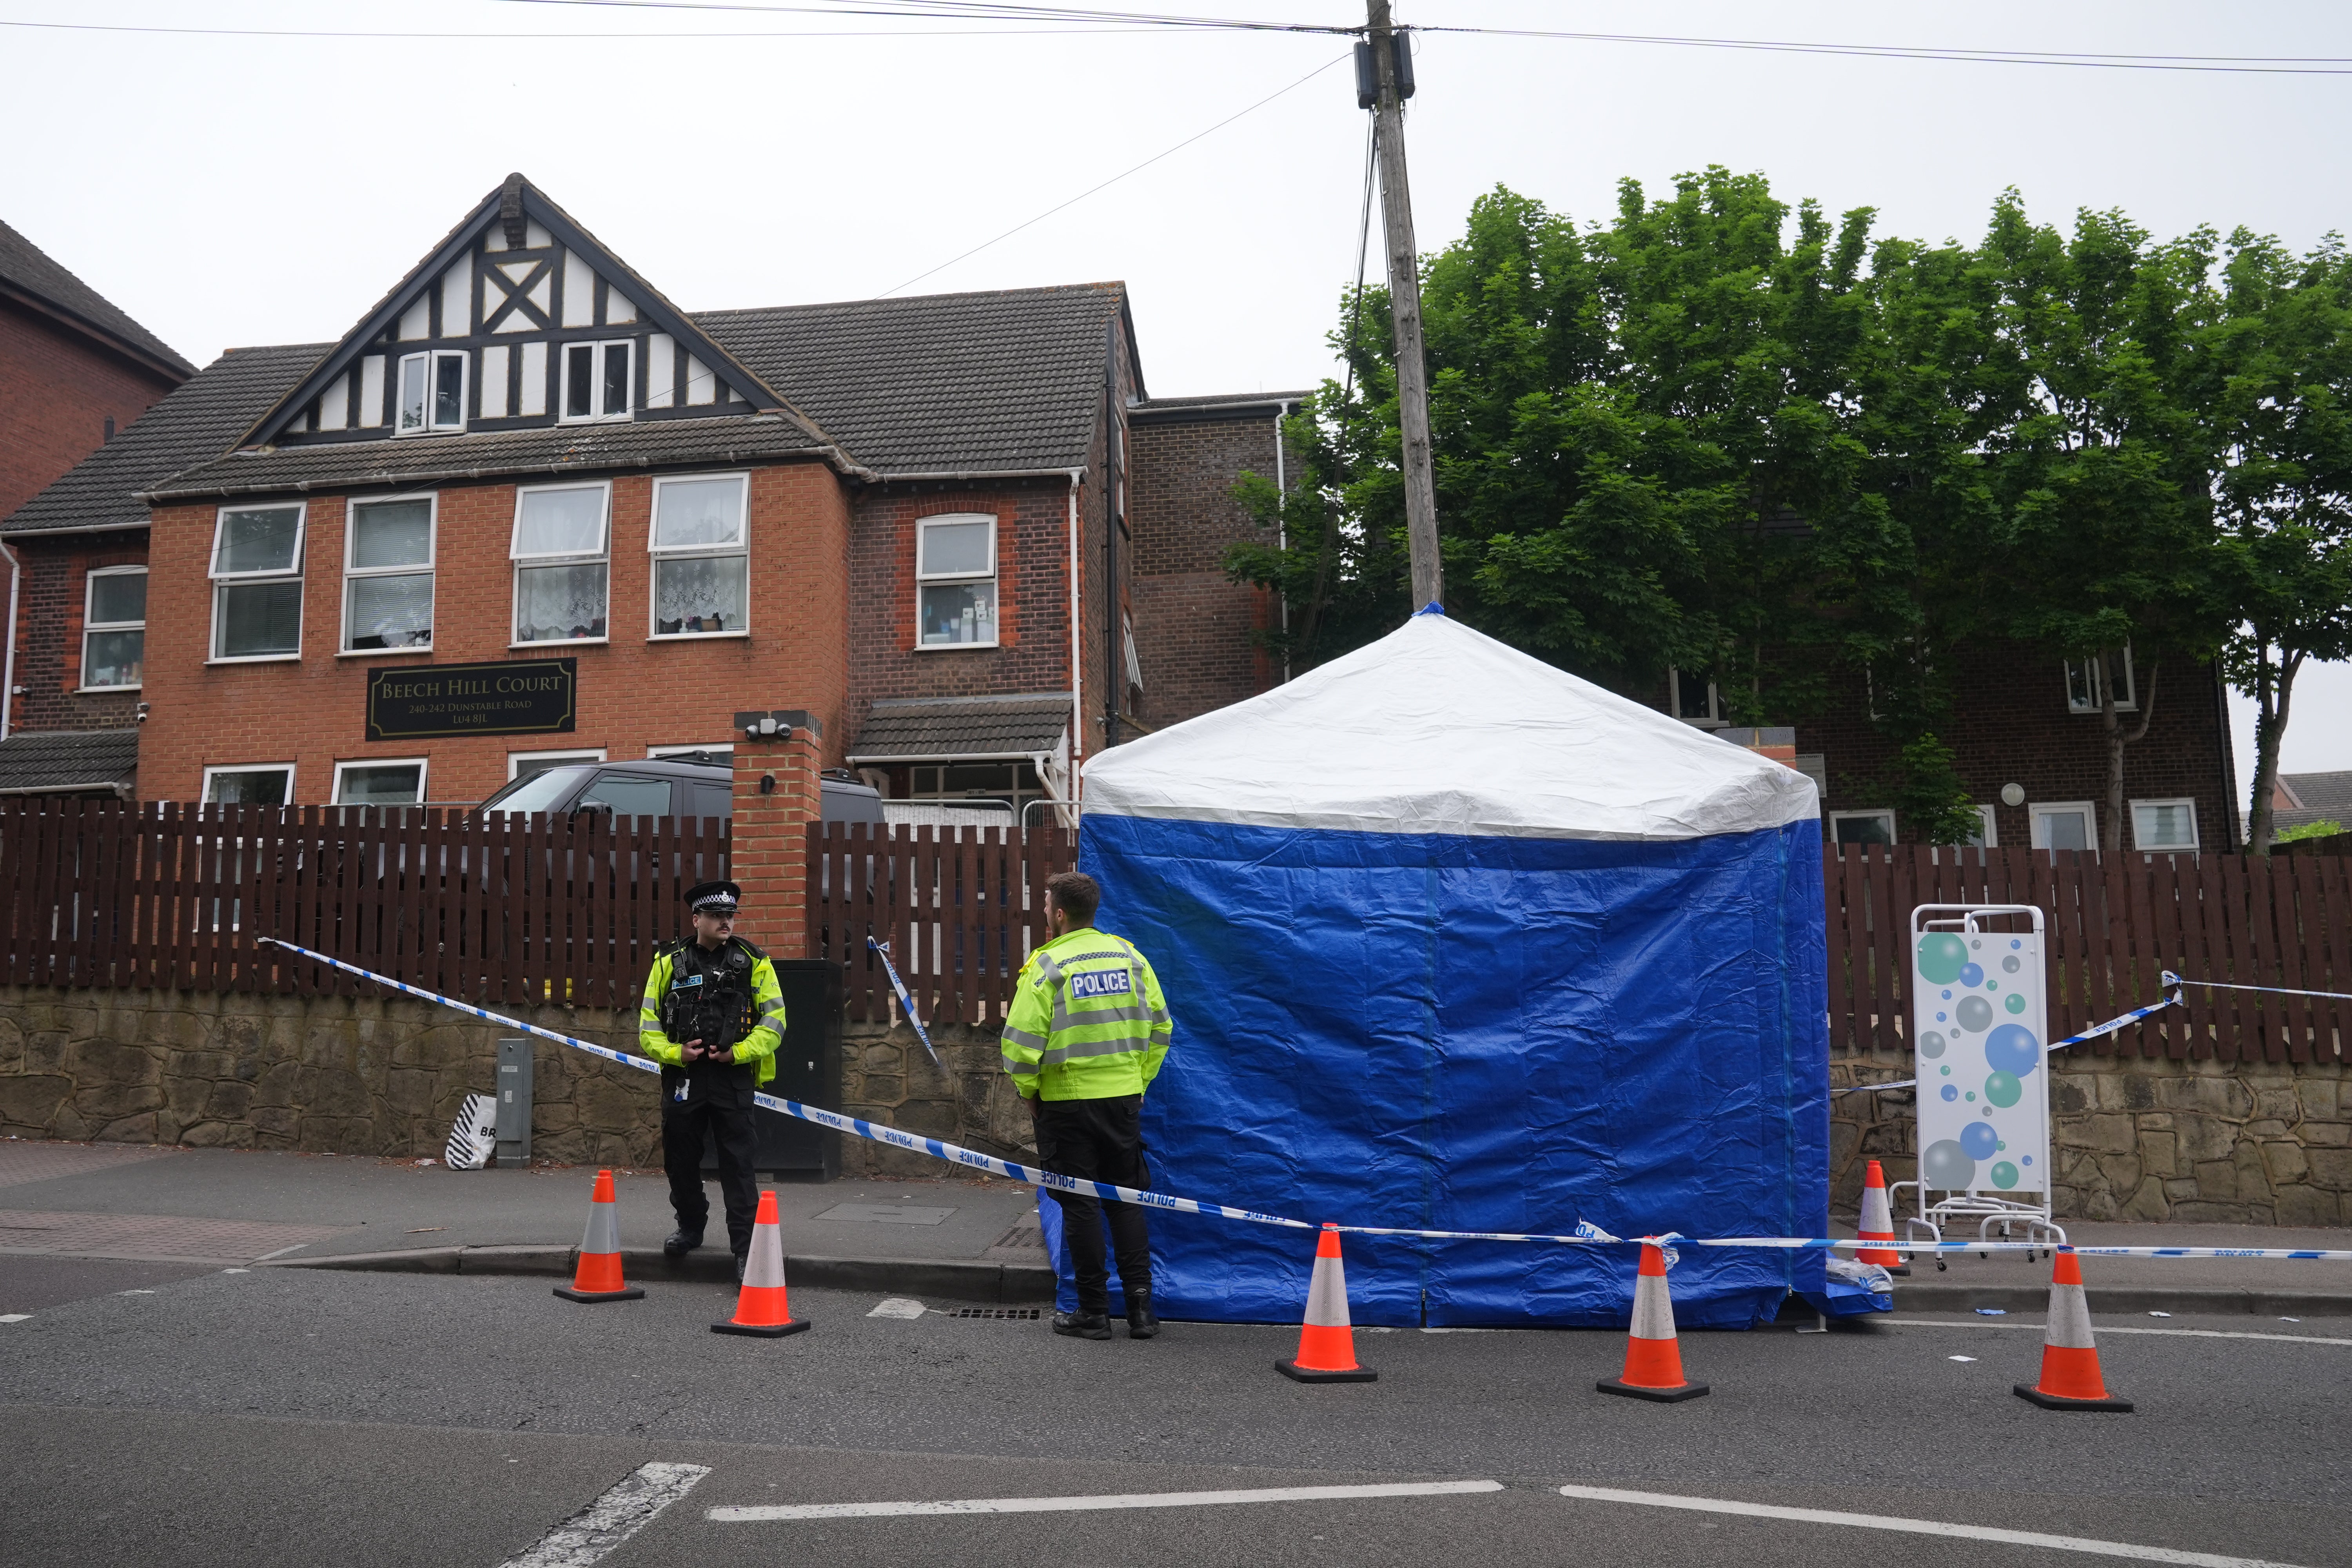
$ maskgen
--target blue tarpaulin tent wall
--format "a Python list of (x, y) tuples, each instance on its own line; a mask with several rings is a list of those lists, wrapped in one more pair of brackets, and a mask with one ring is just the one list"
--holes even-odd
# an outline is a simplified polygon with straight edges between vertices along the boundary
[[(1310, 1220), (1442, 1229), (1568, 1232), (1582, 1218), (1618, 1235), (1822, 1235), (1827, 1222), (1826, 986), (1818, 809), (1811, 783), (1793, 771), (1581, 681), (1432, 612), (1381, 640), (1262, 696), (1097, 756), (1087, 767), (1081, 863), (1105, 888), (1099, 925), (1132, 939), (1156, 965), (1176, 1023), (1174, 1047), (1145, 1105), (1156, 1188)], [(1622, 1324), (1631, 1311), (1632, 1249), (1349, 1237), (1347, 1271), (1357, 1321), (1388, 1325)], [(1309, 1234), (1161, 1213), (1152, 1216), (1156, 1292), (1167, 1314), (1218, 1321), (1297, 1321), (1313, 1253)], [(1818, 1255), (1685, 1248), (1672, 1281), (1684, 1325), (1745, 1326), (1769, 1318), (1789, 1290), (1822, 1290)]]

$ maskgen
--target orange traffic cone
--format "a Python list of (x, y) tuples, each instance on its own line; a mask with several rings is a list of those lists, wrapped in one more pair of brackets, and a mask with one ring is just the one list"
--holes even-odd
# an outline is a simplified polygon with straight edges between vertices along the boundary
[(1621, 1378), (1600, 1380), (1595, 1386), (1601, 1392), (1657, 1402), (1679, 1402), (1709, 1394), (1708, 1385), (1686, 1382), (1681, 1366), (1663, 1251), (1656, 1242), (1643, 1240), (1624, 1369)]
[(641, 1299), (645, 1289), (625, 1284), (619, 1244), (615, 1189), (611, 1170), (600, 1170), (593, 1184), (591, 1211), (577, 1258), (573, 1284), (553, 1289), (555, 1296), (587, 1303)]
[(1376, 1380), (1377, 1373), (1361, 1367), (1355, 1360), (1339, 1230), (1328, 1222), (1321, 1229), (1313, 1267), (1297, 1359), (1276, 1363), (1277, 1370), (1293, 1380), (1307, 1383), (1368, 1382)]
[(2016, 1394), (2046, 1409), (2126, 1412), (2135, 1408), (2130, 1401), (2110, 1396), (2105, 1386), (2095, 1349), (2077, 1254), (2069, 1247), (2057, 1253), (2048, 1309), (2042, 1370), (2039, 1384), (2012, 1385)]
[(761, 1191), (736, 1313), (731, 1320), (712, 1324), (712, 1332), (779, 1338), (810, 1329), (809, 1321), (793, 1319), (789, 1310), (777, 1200), (773, 1190)]
[[(1871, 1160), (1868, 1163), (1856, 1237), (1864, 1241), (1895, 1240), (1885, 1181), (1879, 1160)], [(1868, 1247), (1856, 1252), (1858, 1262), (1885, 1266), (1894, 1274), (1906, 1276), (1910, 1273), (1906, 1258), (1891, 1248)]]

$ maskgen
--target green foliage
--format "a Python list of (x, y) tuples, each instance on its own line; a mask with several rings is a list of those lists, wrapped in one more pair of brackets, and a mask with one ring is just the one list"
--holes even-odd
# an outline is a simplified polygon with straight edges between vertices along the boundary
[[(1450, 614), (1587, 678), (1654, 702), (1670, 667), (1715, 680), (1732, 722), (1780, 724), (1815, 720), (1866, 684), (1873, 720), (1895, 750), (1906, 835), (1955, 842), (1978, 829), (1948, 749), (1954, 673), (1971, 647), (2024, 643), (2053, 657), (2136, 667), (2138, 728), (2106, 711), (2111, 835), (2121, 832), (2124, 753), (2154, 713), (2160, 670), (2215, 658), (2248, 689), (2268, 681), (2270, 758), (2298, 661), (2352, 653), (2352, 269), (2336, 240), (2300, 258), (2244, 232), (2158, 240), (2120, 213), (2083, 211), (2068, 230), (2032, 222), (2015, 191), (2002, 195), (1977, 245), (1872, 237), (1873, 212), (1781, 202), (1762, 177), (1710, 167), (1654, 197), (1629, 179), (1606, 221), (1583, 225), (1501, 186), (1476, 199), (1462, 235), (1423, 264), (1436, 493)], [(1240, 489), (1260, 534), (1227, 554), (1228, 573), (1286, 595), (1289, 628), (1266, 638), (1298, 670), (1383, 636), (1410, 613), (1392, 338), (1385, 289), (1345, 298), (1333, 342), (1349, 373), (1310, 396), (1286, 428), (1300, 482), (1288, 497), (1254, 478)]]
[(2274, 842), (2283, 843), (2305, 839), (2326, 837), (2343, 834), (2346, 830), (2342, 824), (2333, 819), (2324, 819), (2319, 821), (2292, 826), (2277, 832)]
[(1906, 744), (1900, 752), (1899, 775), (1893, 795), (1900, 822), (1907, 825), (1922, 843), (1958, 846), (1977, 840), (1982, 833), (1982, 822), (1958, 773), (1952, 750), (1933, 734), (1926, 732)]

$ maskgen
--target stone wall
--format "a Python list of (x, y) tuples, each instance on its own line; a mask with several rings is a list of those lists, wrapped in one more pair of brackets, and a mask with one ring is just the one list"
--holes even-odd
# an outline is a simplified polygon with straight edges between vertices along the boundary
[[(437, 1158), (465, 1095), (490, 1091), (497, 1038), (509, 1031), (405, 998), (285, 997), (0, 987), (0, 1135)], [(2344, 1067), (2078, 1057), (2054, 1076), (2055, 1210), (2062, 1218), (2352, 1226), (2352, 1088)], [(993, 1030), (950, 1026), (934, 1032), (938, 1066), (905, 1026), (848, 1025), (845, 1032), (838, 1106), (854, 1116), (1018, 1160), (1034, 1155), (1027, 1112), (999, 1065)], [(564, 1163), (658, 1164), (658, 1100), (644, 1074), (541, 1040), (535, 1050), (534, 1156)], [(1831, 1143), (1833, 1205), (1856, 1207), (1866, 1161), (1880, 1158), (1892, 1182), (1914, 1176), (1916, 1153), (1909, 1091), (1835, 1097)], [(634, 1038), (634, 1016), (550, 1005), (520, 1013), (527, 1021), (604, 1045)], [(942, 1165), (924, 1156), (845, 1137), (843, 1173), (891, 1178), (941, 1174)], [(1899, 1078), (1904, 1063), (1846, 1058), (1832, 1063), (1833, 1084)]]
[[(512, 1032), (407, 998), (309, 997), (0, 987), (0, 1135), (438, 1158), (466, 1095), (491, 1092), (497, 1038)], [(934, 1068), (909, 1028), (851, 1025), (844, 1047), (842, 1108), (863, 1118), (1013, 1157), (1034, 1150), (1025, 1112), (998, 1065), (993, 1033), (950, 1026), (933, 1037), (950, 1070)], [(551, 1042), (535, 1040), (533, 1157), (555, 1162), (645, 1167), (659, 1164), (658, 1102), (650, 1077)], [(625, 1047), (635, 1039), (635, 1014), (551, 1005), (516, 1011), (525, 1021), (596, 1043)], [(938, 1175), (938, 1161), (845, 1138), (842, 1168), (847, 1175)]]
[[(2053, 1158), (2057, 1178), (2053, 1205), (2058, 1218), (2323, 1226), (2352, 1225), (2352, 1084), (2341, 1062), (2280, 1065), (2076, 1055), (2053, 1075)], [(1891, 1183), (1916, 1176), (1916, 1139), (1910, 1090), (1834, 1096), (1832, 1130), (1832, 1204), (1850, 1212), (1857, 1206), (1866, 1163), (1878, 1157)], [(1909, 1064), (1891, 1058), (1846, 1058), (1832, 1062), (1832, 1084), (1899, 1079)]]

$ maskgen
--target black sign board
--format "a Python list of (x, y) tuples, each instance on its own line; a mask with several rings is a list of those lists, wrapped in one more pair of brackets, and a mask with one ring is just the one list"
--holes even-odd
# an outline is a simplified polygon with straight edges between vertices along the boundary
[(366, 738), (372, 742), (471, 735), (572, 732), (575, 728), (576, 658), (562, 658), (457, 665), (424, 665), (370, 668), (367, 693)]

